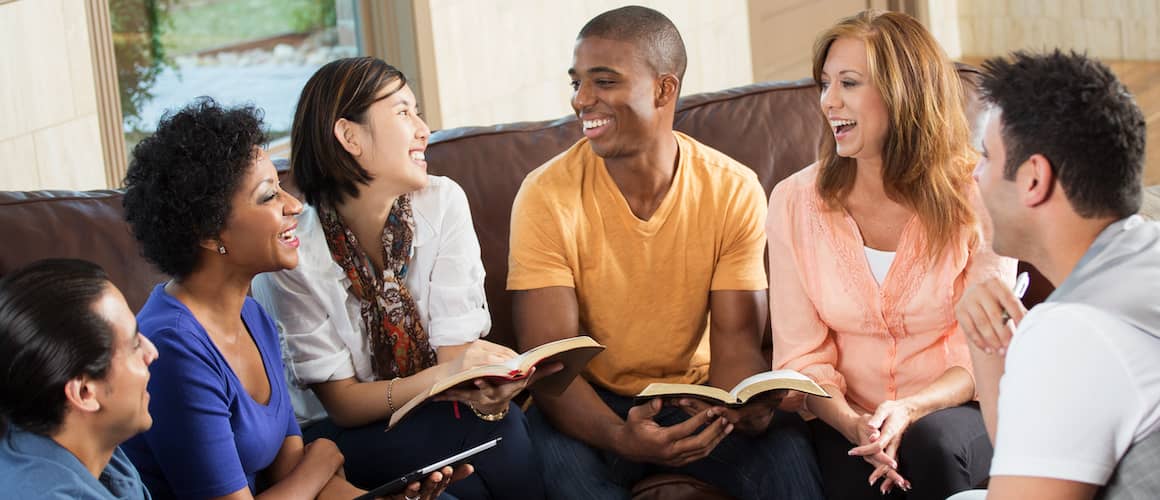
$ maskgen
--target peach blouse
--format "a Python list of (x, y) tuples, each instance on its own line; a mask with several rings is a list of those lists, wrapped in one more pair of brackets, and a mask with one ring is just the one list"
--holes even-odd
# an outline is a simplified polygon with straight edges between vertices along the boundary
[[(966, 338), (958, 329), (953, 307), (968, 285), (996, 275), (1013, 283), (1016, 261), (994, 255), (989, 243), (990, 223), (977, 189), (972, 182), (970, 197), (979, 221), (974, 231), (966, 231), (933, 265), (923, 255), (925, 234), (916, 216), (903, 227), (893, 263), (881, 285), (875, 280), (863, 250), (863, 240), (854, 219), (844, 210), (829, 210), (815, 188), (818, 167), (815, 163), (778, 184), (771, 194), (766, 229), (769, 247), (770, 297), (774, 367), (795, 369), (823, 384), (832, 384), (842, 390), (851, 406), (860, 411), (872, 411), (883, 401), (906, 397), (922, 390), (954, 365), (972, 371)], [(795, 392), (782, 404), (785, 409), (800, 410), (804, 397)]]

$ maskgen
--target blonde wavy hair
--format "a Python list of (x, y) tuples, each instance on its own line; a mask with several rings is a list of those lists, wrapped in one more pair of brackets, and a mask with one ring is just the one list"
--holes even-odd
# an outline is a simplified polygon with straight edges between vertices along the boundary
[[(882, 178), (887, 196), (915, 211), (925, 230), (926, 256), (933, 261), (975, 221), (967, 190), (976, 156), (970, 145), (970, 133), (963, 106), (963, 89), (955, 67), (929, 32), (914, 18), (902, 13), (867, 10), (842, 20), (819, 36), (815, 43), (813, 57), (813, 77), (818, 83), (831, 45), (839, 38), (853, 38), (865, 42), (869, 79), (882, 97), (889, 114), (889, 124), (883, 150)], [(856, 176), (855, 159), (837, 156), (834, 134), (824, 134), (819, 153), (818, 193), (831, 209), (838, 209), (853, 187)]]

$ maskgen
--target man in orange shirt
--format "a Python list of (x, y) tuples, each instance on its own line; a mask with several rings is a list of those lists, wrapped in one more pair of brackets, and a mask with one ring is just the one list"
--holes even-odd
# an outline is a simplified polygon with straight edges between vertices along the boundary
[(746, 377), (771, 368), (759, 350), (766, 319), (766, 279), (763, 265), (765, 196), (753, 170), (671, 128), (686, 60), (683, 42), (673, 23), (657, 11), (641, 7), (624, 7), (597, 16), (580, 30), (570, 71), (574, 93), (571, 101), (586, 138), (526, 177), (513, 209), (508, 289), (514, 290), (517, 335), (523, 349), (584, 333), (608, 347), (561, 396), (537, 394), (528, 422), (553, 494), (561, 498), (627, 498), (632, 483), (653, 471), (676, 471), (693, 475), (740, 498), (821, 498), (820, 479), (804, 427), (794, 414), (773, 417), (779, 394), (734, 411), (693, 400), (678, 400), (666, 407), (658, 399), (634, 408), (632, 397), (651, 382), (706, 383), (727, 390)]

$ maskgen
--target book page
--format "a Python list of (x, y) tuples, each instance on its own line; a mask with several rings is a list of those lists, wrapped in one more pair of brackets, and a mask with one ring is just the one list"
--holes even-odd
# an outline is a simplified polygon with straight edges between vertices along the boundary
[(735, 395), (742, 404), (757, 395), (769, 391), (781, 389), (795, 390), (804, 393), (829, 398), (829, 394), (811, 379), (800, 373), (793, 370), (780, 370), (756, 374), (744, 380), (730, 392)]
[(651, 383), (635, 397), (641, 399), (656, 397), (671, 398), (677, 398), (686, 396), (707, 398), (725, 404), (737, 403), (737, 399), (723, 390), (715, 387), (703, 385), (671, 383)]
[(806, 381), (812, 383), (812, 380), (797, 371), (796, 370), (777, 370), (758, 373), (750, 376), (741, 381), (730, 391), (730, 395), (739, 400), (741, 392), (746, 388), (756, 383), (768, 380), (781, 380), (779, 379)]

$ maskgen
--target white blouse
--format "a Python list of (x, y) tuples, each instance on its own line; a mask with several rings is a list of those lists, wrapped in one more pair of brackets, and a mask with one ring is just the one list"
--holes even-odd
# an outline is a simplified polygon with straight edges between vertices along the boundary
[[(325, 418), (325, 411), (307, 385), (353, 377), (362, 382), (374, 380), (368, 340), (364, 332), (359, 299), (348, 291), (351, 283), (341, 266), (333, 260), (316, 210), (307, 204), (298, 218), (299, 266), (294, 269), (258, 275), (252, 282), (252, 295), (276, 321), (281, 334), (284, 362), (297, 417), (303, 425)], [(406, 284), (412, 295), (433, 348), (472, 342), (487, 334), (491, 325), (484, 289), (484, 268), (465, 193), (452, 179), (428, 175), (429, 186), (412, 194), (412, 207), (415, 219), (412, 258)]]

